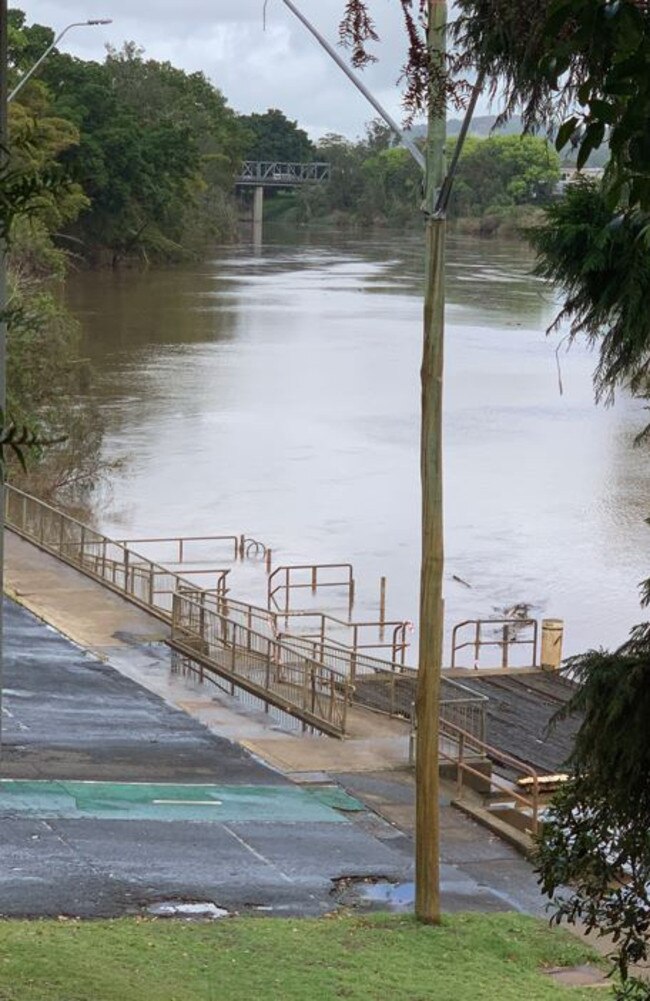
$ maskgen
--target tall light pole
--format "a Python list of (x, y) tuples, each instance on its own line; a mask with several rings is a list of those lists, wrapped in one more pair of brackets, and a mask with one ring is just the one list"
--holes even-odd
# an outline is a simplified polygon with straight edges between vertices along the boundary
[(296, 6), (292, 0), (281, 0), (285, 5), (301, 22), (316, 39), (321, 46), (335, 62), (394, 132), (423, 171), (425, 168), (425, 159), (420, 150), (410, 137), (403, 130), (341, 57), (337, 51)]
[[(112, 23), (111, 19), (96, 19), (68, 24), (57, 36), (52, 43), (21, 79), (12, 91), (8, 94), (8, 0), (0, 0), (0, 167), (5, 167), (9, 157), (9, 141), (7, 115), (8, 104), (36, 72), (64, 35), (73, 27), (102, 25)], [(2, 424), (6, 424), (6, 354), (7, 332), (6, 312), (7, 308), (7, 233), (0, 233), (0, 411), (2, 415)], [(5, 473), (4, 464), (0, 470), (0, 753), (2, 748), (2, 715), (4, 638), (3, 633), (4, 561), (5, 501), (4, 479)]]
[(92, 19), (82, 22), (74, 22), (67, 25), (61, 31), (54, 39), (50, 46), (46, 49), (34, 64), (21, 78), (18, 83), (8, 95), (7, 100), (9, 102), (13, 100), (19, 92), (38, 69), (68, 31), (76, 27), (106, 25), (112, 23), (112, 19), (104, 18), (99, 19)]

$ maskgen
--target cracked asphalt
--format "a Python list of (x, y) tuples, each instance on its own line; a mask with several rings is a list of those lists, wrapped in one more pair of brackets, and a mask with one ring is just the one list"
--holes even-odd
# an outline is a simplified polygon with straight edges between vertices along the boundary
[[(233, 740), (224, 738), (77, 646), (15, 602), (5, 599), (5, 641), (2, 745), (0, 763), (0, 915), (97, 917), (139, 913), (155, 902), (167, 900), (209, 901), (229, 911), (285, 915), (320, 915), (337, 907), (336, 882), (344, 878), (411, 880), (413, 846), (409, 831), (373, 808), (385, 796), (397, 811), (408, 808), (412, 793), (396, 777), (355, 775), (319, 776), (315, 784), (295, 783), (254, 757)], [(452, 817), (462, 834), (453, 838), (454, 851), (443, 849), (443, 904), (447, 910), (540, 910), (527, 864), (506, 847), (481, 834), (482, 858), (468, 840), (464, 860), (462, 831), (470, 831), (465, 818)], [(166, 650), (161, 646), (156, 653), (164, 667)], [(134, 645), (134, 656), (142, 657), (142, 648)], [(504, 877), (491, 878), (501, 865)], [(340, 794), (343, 787), (356, 802)]]

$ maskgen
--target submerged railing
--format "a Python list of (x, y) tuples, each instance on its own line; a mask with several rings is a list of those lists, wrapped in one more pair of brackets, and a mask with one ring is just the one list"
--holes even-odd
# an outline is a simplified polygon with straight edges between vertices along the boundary
[(530, 666), (536, 667), (537, 663), (538, 633), (538, 623), (536, 619), (522, 618), (495, 618), (463, 621), (454, 626), (452, 633), (451, 648), (451, 669), (461, 667), (458, 656), (461, 650), (470, 650), (472, 655), (472, 667), (477, 671), (481, 665), (481, 653), (486, 648), (498, 648), (500, 656), (499, 668), (506, 669), (510, 666), (513, 648), (521, 646), (530, 648)]
[[(214, 569), (197, 571), (211, 576), (214, 588), (198, 588), (192, 571), (178, 572), (148, 559), (124, 542), (117, 542), (59, 510), (13, 486), (5, 486), (6, 526), (34, 544), (171, 625), (171, 645), (235, 685), (322, 731), (341, 737), (345, 730), (348, 708), (351, 701), (396, 716), (410, 717), (415, 673), (399, 662), (371, 656), (359, 645), (353, 648), (325, 637), (320, 627), (316, 637), (293, 635), (279, 628), (286, 614), (232, 599), (227, 591), (228, 570)], [(455, 682), (443, 678), (441, 718), (463, 727), (480, 740), (485, 734), (485, 699)], [(235, 539), (249, 541), (243, 536), (209, 538), (231, 542), (235, 552)], [(350, 565), (343, 565), (348, 588), (353, 579)]]

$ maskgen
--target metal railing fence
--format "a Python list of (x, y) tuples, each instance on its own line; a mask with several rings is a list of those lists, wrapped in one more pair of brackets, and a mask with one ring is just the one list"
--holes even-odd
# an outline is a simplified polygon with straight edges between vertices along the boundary
[[(537, 663), (538, 635), (538, 621), (533, 619), (497, 618), (489, 619), (466, 620), (455, 625), (452, 632), (451, 647), (451, 668), (459, 667), (457, 654), (464, 649), (471, 649), (473, 656), (472, 667), (476, 670), (480, 669), (481, 651), (487, 647), (500, 647), (501, 655), (500, 667), (507, 669), (510, 665), (512, 647), (529, 646), (531, 650), (531, 666), (535, 667)], [(497, 639), (493, 633), (486, 638), (485, 629), (498, 630), (500, 634)], [(459, 632), (470, 633), (470, 638), (463, 641), (459, 640)], [(521, 630), (533, 632), (521, 639)]]
[(89, 527), (62, 511), (8, 484), (5, 489), (5, 514), (7, 527), (63, 561), (102, 583), (168, 623), (171, 619), (173, 594), (180, 588), (195, 589), (197, 585), (189, 579), (147, 559), (141, 554)]
[[(459, 798), (464, 797), (466, 786), (475, 789), (478, 781), (479, 787), (486, 786), (485, 795), (487, 800), (509, 802), (529, 816), (529, 832), (534, 835), (538, 832), (542, 802), (540, 794), (540, 775), (533, 767), (488, 744), (483, 740), (470, 734), (455, 724), (441, 719), (440, 726), (441, 736), (448, 739), (440, 741), (440, 757), (454, 764), (456, 768), (456, 791)], [(502, 776), (492, 768), (488, 772), (478, 767), (481, 759), (493, 762), (510, 772), (514, 779)], [(517, 778), (525, 778), (528, 782), (528, 787), (518, 786)]]
[[(348, 610), (350, 616), (354, 605), (355, 593), (355, 583), (353, 566), (348, 563), (331, 563), (325, 564), (286, 565), (276, 567), (268, 576), (267, 589), (267, 602), (269, 610), (289, 614), (291, 607), (291, 596), (293, 591), (307, 589), (314, 595), (322, 588), (334, 588), (347, 590)], [(278, 601), (278, 596), (285, 596), (282, 602)]]
[[(304, 721), (337, 736), (344, 732), (347, 707), (357, 687), (356, 702), (396, 716), (410, 717), (416, 672), (400, 663), (371, 656), (361, 646), (351, 647), (321, 637), (298, 636), (280, 632), (278, 627), (285, 614), (232, 599), (227, 592), (227, 571), (219, 571), (214, 590), (199, 588), (189, 573), (181, 574), (147, 559), (124, 543), (117, 542), (42, 501), (8, 484), (5, 493), (7, 526), (21, 536), (172, 625), (172, 643), (205, 666), (227, 676), (231, 682), (288, 712), (298, 712)], [(443, 679), (441, 718), (460, 726), (481, 740), (485, 735), (485, 698), (448, 679)], [(346, 563), (346, 583), (354, 585), (351, 569)]]
[[(403, 620), (346, 621), (328, 613), (306, 610), (290, 610), (276, 613), (276, 619), (285, 619), (285, 626), (291, 624), (293, 634), (308, 638), (349, 647), (354, 650), (388, 651), (390, 662), (404, 664), (408, 647), (407, 632), (412, 624)], [(386, 632), (391, 640), (386, 642)]]
[(254, 630), (181, 593), (176, 593), (173, 600), (172, 631), (172, 644), (204, 666), (231, 680), (232, 684), (261, 697), (281, 710), (299, 713), (304, 722), (332, 735), (341, 737), (345, 732), (347, 710), (353, 687), (345, 676), (326, 665), (302, 655), (296, 656), (295, 650), (281, 639), (275, 639)]

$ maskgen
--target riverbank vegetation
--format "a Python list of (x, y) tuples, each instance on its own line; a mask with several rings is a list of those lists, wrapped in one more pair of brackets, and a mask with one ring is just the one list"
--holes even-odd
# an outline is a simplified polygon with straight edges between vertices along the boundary
[[(103, 63), (83, 60), (54, 51), (34, 78), (26, 84), (13, 104), (38, 122), (45, 116), (63, 123), (76, 139), (58, 152), (57, 162), (71, 182), (79, 187), (86, 199), (73, 219), (67, 219), (62, 234), (76, 255), (90, 263), (116, 264), (130, 256), (174, 261), (191, 255), (206, 243), (233, 239), (236, 224), (231, 193), (247, 137), (246, 128), (240, 123), (220, 92), (200, 73), (188, 74), (168, 64), (146, 59), (134, 44), (126, 44), (121, 51), (109, 51)], [(14, 81), (28, 68), (37, 38), (45, 46), (53, 32), (36, 26), (26, 27), (22, 13), (12, 10), (11, 64)]]
[[(316, 146), (315, 157), (332, 164), (332, 178), (328, 184), (301, 189), (295, 196), (291, 207), (294, 220), (300, 223), (323, 223), (340, 225), (411, 226), (421, 224), (422, 172), (406, 149), (396, 146), (391, 130), (377, 122), (372, 122), (362, 140), (353, 142), (340, 135), (327, 135)], [(536, 136), (495, 135), (485, 138), (470, 136), (464, 147), (449, 213), (451, 223), (466, 232), (511, 235), (530, 222), (538, 209), (552, 199), (561, 174), (560, 157), (547, 140)], [(448, 144), (451, 151), (454, 141), (450, 139)]]
[(111, 921), (5, 921), (0, 924), (0, 996), (6, 1001), (178, 1001), (248, 1000), (259, 997), (274, 1001), (334, 1001), (343, 997), (355, 1001), (496, 1001), (516, 1001), (524, 995), (529, 1001), (585, 1001), (594, 991), (557, 985), (546, 973), (549, 969), (588, 961), (593, 956), (582, 942), (548, 928), (544, 922), (512, 913), (459, 915), (447, 918), (441, 928), (418, 926), (412, 918), (381, 915), (367, 918), (333, 915), (320, 920), (277, 918), (236, 918), (208, 924), (134, 919)]
[[(27, 482), (30, 491), (68, 506), (83, 503), (105, 469), (101, 454), (102, 424), (92, 391), (92, 372), (82, 355), (80, 328), (63, 304), (62, 288), (68, 268), (152, 261), (175, 262), (203, 254), (207, 246), (235, 238), (237, 224), (232, 182), (250, 135), (217, 89), (201, 74), (187, 74), (167, 64), (145, 59), (138, 47), (127, 43), (121, 51), (109, 51), (103, 63), (80, 60), (54, 50), (34, 77), (21, 89), (9, 106), (9, 165), (18, 204), (2, 203), (9, 241), (8, 351), (7, 356), (7, 417), (19, 425), (27, 423), (37, 438), (59, 443), (33, 452)], [(55, 38), (51, 28), (26, 24), (24, 13), (15, 9), (9, 12), (9, 58), (11, 89)], [(9, 464), (11, 481), (20, 486), (26, 476), (16, 460)], [(20, 195), (21, 187), (33, 194), (28, 200)]]
[[(32, 436), (41, 441), (57, 442), (42, 450), (32, 450), (39, 461), (31, 464), (30, 488), (49, 498), (80, 497), (95, 481), (99, 466), (100, 421), (87, 390), (88, 371), (80, 355), (80, 330), (62, 304), (59, 293), (66, 269), (67, 255), (55, 242), (55, 234), (74, 222), (89, 203), (80, 185), (71, 180), (62, 168), (59, 160), (80, 141), (78, 132), (72, 124), (56, 116), (43, 95), (35, 107), (12, 102), (9, 115), (10, 151), (3, 209), (2, 228), (9, 245), (8, 291), (6, 317), (8, 329), (6, 374), (8, 419), (19, 426), (28, 426)], [(16, 457), (8, 457), (12, 481), (19, 485), (26, 475)]]

